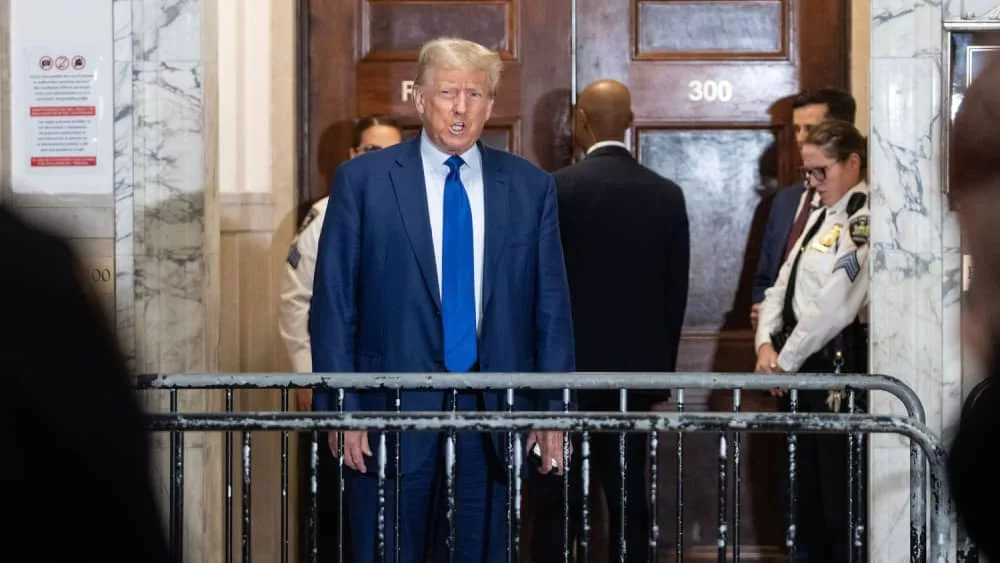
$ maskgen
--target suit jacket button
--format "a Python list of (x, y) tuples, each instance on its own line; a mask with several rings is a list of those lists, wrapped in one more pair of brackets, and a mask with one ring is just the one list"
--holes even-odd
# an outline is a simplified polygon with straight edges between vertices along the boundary
[(440, 309), (436, 309), (435, 311), (435, 315), (436, 317), (440, 317), (441, 316), (441, 312)]

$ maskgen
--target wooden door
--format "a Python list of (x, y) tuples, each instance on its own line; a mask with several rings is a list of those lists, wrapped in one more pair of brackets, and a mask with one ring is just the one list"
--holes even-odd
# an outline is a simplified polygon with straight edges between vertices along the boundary
[[(494, 114), (485, 131), (485, 142), (516, 152), (550, 171), (570, 163), (570, 91), (602, 78), (616, 78), (632, 88), (636, 121), (629, 140), (640, 161), (675, 181), (685, 190), (692, 235), (691, 283), (679, 368), (685, 371), (749, 371), (753, 366), (752, 335), (749, 328), (750, 285), (773, 190), (790, 182), (796, 167), (789, 98), (801, 88), (846, 87), (848, 19), (846, 0), (576, 0), (576, 80), (574, 85), (570, 0), (310, 0), (307, 23), (299, 31), (309, 58), (302, 70), (304, 82), (303, 198), (325, 195), (335, 165), (346, 158), (353, 118), (372, 113), (400, 116), (411, 133), (419, 127), (407, 85), (415, 75), (416, 51), (424, 41), (442, 35), (457, 35), (500, 49), (507, 63)], [(756, 436), (743, 442), (740, 542), (746, 558), (779, 559), (783, 540), (783, 439)], [(717, 523), (717, 440), (693, 435), (685, 444), (685, 560), (714, 559)], [(665, 436), (661, 443), (659, 515), (662, 553), (672, 556), (675, 518), (674, 441)], [(687, 392), (687, 410), (730, 409), (729, 394)], [(773, 402), (762, 394), (744, 394), (745, 410), (773, 410)], [(598, 562), (602, 539), (596, 536), (592, 551)]]
[(467, 1), (445, 0), (311, 0), (309, 10), (308, 111), (308, 142), (311, 197), (325, 194), (335, 166), (347, 156), (352, 120), (361, 115), (381, 114), (399, 117), (411, 134), (418, 130), (419, 122), (410, 97), (419, 46), (438, 36), (459, 36), (499, 50), (506, 64), (493, 113), (484, 133), (484, 142), (522, 155), (550, 171), (567, 163), (570, 157), (569, 116), (571, 69), (569, 64), (570, 0), (489, 0)]
[[(577, 76), (579, 89), (598, 79), (613, 78), (630, 85), (635, 121), (629, 140), (639, 161), (678, 183), (684, 189), (691, 228), (691, 265), (689, 297), (678, 370), (697, 372), (751, 371), (754, 363), (753, 336), (749, 326), (750, 290), (773, 189), (791, 182), (796, 166), (790, 99), (800, 88), (847, 87), (847, 3), (841, 0), (578, 0)], [(776, 436), (756, 436), (743, 440), (740, 538), (742, 557), (781, 560), (784, 528), (784, 440)], [(685, 561), (715, 560), (718, 523), (718, 438), (694, 434), (685, 441)], [(662, 439), (659, 508), (663, 555), (673, 556), (675, 513), (675, 439)], [(687, 392), (686, 410), (731, 410), (730, 393)], [(775, 402), (764, 394), (743, 393), (744, 410), (773, 410)], [(733, 512), (728, 513), (729, 541), (733, 542)], [(727, 490), (732, 511), (732, 465)]]

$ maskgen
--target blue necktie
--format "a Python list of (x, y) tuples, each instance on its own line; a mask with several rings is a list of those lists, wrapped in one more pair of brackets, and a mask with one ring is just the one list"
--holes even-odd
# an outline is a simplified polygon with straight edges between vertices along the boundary
[(477, 361), (477, 343), (472, 217), (470, 204), (459, 171), (464, 162), (458, 155), (450, 157), (446, 162), (449, 172), (445, 182), (443, 209), (442, 278), (442, 317), (444, 340), (444, 353), (445, 367), (451, 372), (467, 372)]

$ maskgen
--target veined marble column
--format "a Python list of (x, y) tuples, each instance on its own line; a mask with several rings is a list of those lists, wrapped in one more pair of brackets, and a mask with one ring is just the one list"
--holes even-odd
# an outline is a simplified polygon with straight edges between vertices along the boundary
[[(203, 36), (203, 30), (214, 32), (214, 0), (114, 0), (116, 98), (115, 103), (115, 207), (116, 321), (122, 342), (134, 370), (140, 373), (204, 372), (217, 370), (218, 322), (218, 215), (214, 169), (216, 152), (214, 78), (215, 42)], [(186, 433), (185, 437), (184, 528), (185, 559), (193, 561), (221, 561), (223, 553), (223, 448), (221, 435)], [(168, 435), (158, 435), (154, 441), (154, 463), (166, 514), (169, 477)], [(221, 402), (217, 392), (188, 391), (178, 394), (179, 411), (218, 411)], [(167, 410), (168, 393), (146, 393), (149, 410)]]
[[(871, 121), (870, 156), (873, 265), (871, 297), (871, 371), (901, 378), (918, 393), (926, 409), (928, 428), (948, 444), (962, 404), (962, 358), (960, 337), (961, 253), (957, 222), (943, 193), (941, 142), (944, 114), (941, 107), (943, 80), (943, 21), (995, 9), (998, 0), (946, 0), (940, 3), (915, 0), (871, 0)], [(909, 503), (907, 439), (883, 436), (872, 440), (870, 503), (870, 560), (884, 562), (909, 560)], [(879, 393), (873, 400), (874, 412), (904, 414), (895, 400)]]

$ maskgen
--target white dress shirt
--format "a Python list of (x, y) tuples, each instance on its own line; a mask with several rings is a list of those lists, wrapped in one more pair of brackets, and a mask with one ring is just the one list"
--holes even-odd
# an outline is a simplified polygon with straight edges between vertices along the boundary
[[(484, 184), (481, 153), (475, 145), (460, 156), (465, 163), (460, 170), (460, 177), (465, 188), (471, 209), (473, 234), (474, 287), (477, 331), (480, 327), (485, 229), (484, 192)], [(441, 293), (443, 231), (444, 213), (443, 204), (445, 183), (450, 169), (445, 163), (451, 156), (438, 149), (427, 136), (425, 131), (421, 135), (420, 148), (427, 198), (429, 216), (437, 273), (439, 297)]]
[(624, 142), (612, 140), (605, 141), (600, 141), (595, 143), (588, 148), (585, 155), (589, 155), (598, 149), (611, 146), (623, 148), (627, 151), (631, 152), (628, 147)]

